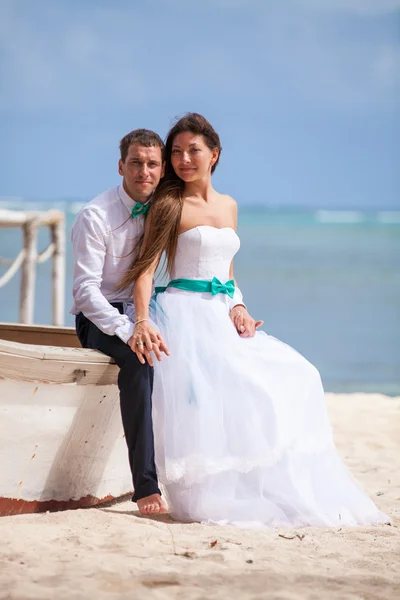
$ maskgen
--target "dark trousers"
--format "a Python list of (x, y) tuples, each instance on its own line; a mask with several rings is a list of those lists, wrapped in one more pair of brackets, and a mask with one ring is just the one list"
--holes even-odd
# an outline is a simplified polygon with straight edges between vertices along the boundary
[[(160, 494), (154, 460), (154, 444), (152, 420), (152, 404), (151, 399), (153, 384), (153, 368), (146, 363), (142, 365), (130, 347), (117, 336), (109, 336), (100, 330), (80, 312), (76, 317), (76, 332), (82, 347), (98, 350), (114, 359), (120, 369), (118, 377), (118, 384), (120, 395), (120, 404), (123, 427), (128, 448), (129, 461), (133, 479), (134, 493), (132, 500), (135, 502), (140, 499), (155, 493)], [(122, 303), (113, 303), (115, 307), (122, 313)]]

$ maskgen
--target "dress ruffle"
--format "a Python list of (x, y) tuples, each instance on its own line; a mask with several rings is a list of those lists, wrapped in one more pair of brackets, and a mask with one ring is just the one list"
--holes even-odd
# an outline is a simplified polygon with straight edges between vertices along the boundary
[(197, 521), (255, 527), (344, 526), (380, 524), (390, 521), (359, 487), (341, 460), (334, 445), (321, 379), (316, 368), (290, 346), (263, 332), (257, 332), (254, 338), (240, 338), (230, 320), (225, 297), (199, 294), (170, 289), (158, 296), (151, 315), (168, 345), (171, 356), (156, 364), (153, 397), (153, 414), (156, 464), (160, 482), (165, 486), (173, 518), (184, 521)]

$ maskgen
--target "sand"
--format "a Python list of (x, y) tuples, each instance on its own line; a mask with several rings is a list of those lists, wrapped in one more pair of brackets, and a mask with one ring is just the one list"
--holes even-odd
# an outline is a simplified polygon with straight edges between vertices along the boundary
[(224, 527), (174, 523), (166, 516), (152, 519), (140, 517), (136, 505), (126, 501), (111, 506), (64, 512), (6, 517), (0, 518), (0, 596), (2, 600), (154, 599), (207, 600), (278, 599), (282, 600), (327, 599), (400, 599), (400, 399), (373, 394), (326, 395), (339, 451), (357, 479), (381, 509), (391, 515), (392, 526), (326, 529), (306, 528), (297, 530), (255, 531)]

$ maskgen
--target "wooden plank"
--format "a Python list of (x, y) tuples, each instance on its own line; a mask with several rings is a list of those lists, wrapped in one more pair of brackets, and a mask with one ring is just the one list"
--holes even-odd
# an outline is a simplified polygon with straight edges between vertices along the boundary
[[(65, 261), (65, 214), (58, 210), (28, 212), (0, 210), (0, 227), (21, 227), (23, 231), (23, 248), (9, 269), (3, 277), (1, 284), (4, 285), (21, 268), (19, 304), (19, 322), (27, 324), (33, 323), (36, 275), (36, 267), (38, 262), (43, 262), (52, 256), (52, 323), (58, 325), (63, 324), (64, 308)], [(37, 249), (37, 237), (40, 226), (48, 226), (51, 231), (51, 243), (47, 249), (38, 256)]]
[(0, 227), (19, 227), (23, 225), (34, 218), (38, 220), (38, 226), (49, 226), (64, 219), (64, 212), (54, 209), (47, 211), (34, 211), (26, 212), (1, 209), (0, 212)]
[(65, 286), (65, 229), (64, 220), (63, 220), (51, 226), (51, 234), (54, 247), (52, 266), (52, 321), (53, 325), (62, 325), (64, 321), (64, 308)]
[(21, 267), (20, 287), (19, 310), (19, 319), (21, 323), (33, 324), (35, 294), (36, 274), (37, 244), (37, 237), (39, 225), (37, 219), (33, 219), (26, 222), (23, 226), (23, 242), (25, 254)]
[(81, 347), (74, 328), (72, 327), (61, 327), (47, 326), (29, 325), (13, 323), (0, 323), (0, 339), (29, 344), (70, 347), (75, 348)]
[(84, 385), (109, 385), (116, 384), (119, 369), (115, 364), (111, 364), (109, 358), (94, 351), (66, 349), (67, 351), (79, 353), (84, 352), (91, 352), (93, 357), (98, 358), (98, 354), (109, 362), (99, 361), (79, 360), (83, 356), (76, 353), (74, 361), (71, 356), (69, 360), (51, 360), (40, 354), (39, 347), (31, 347), (36, 349), (36, 354), (27, 355), (5, 352), (0, 343), (0, 379), (10, 379), (20, 381), (64, 384), (73, 383)]
[(94, 363), (104, 364), (113, 363), (112, 359), (104, 354), (96, 350), (77, 348), (68, 348), (68, 347), (26, 344), (0, 339), (0, 352), (4, 354), (10, 354), (16, 356), (24, 356), (33, 358), (39, 360), (45, 360), (69, 362)]

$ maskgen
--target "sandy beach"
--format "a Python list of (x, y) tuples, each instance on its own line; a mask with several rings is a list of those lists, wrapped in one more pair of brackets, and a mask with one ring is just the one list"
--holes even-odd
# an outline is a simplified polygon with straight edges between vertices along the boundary
[(0, 599), (5, 600), (48, 600), (177, 599), (187, 600), (268, 599), (286, 600), (321, 599), (388, 599), (400, 598), (400, 398), (390, 398), (376, 394), (356, 394), (346, 395), (326, 394), (338, 450), (355, 477), (380, 508), (392, 517), (392, 526), (351, 528), (258, 531), (193, 524), (176, 523), (166, 516), (151, 519), (140, 517), (136, 505), (127, 500), (110, 506), (64, 512), (4, 517), (0, 519)]

